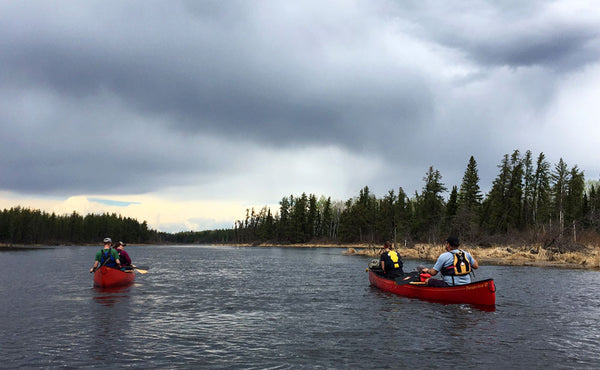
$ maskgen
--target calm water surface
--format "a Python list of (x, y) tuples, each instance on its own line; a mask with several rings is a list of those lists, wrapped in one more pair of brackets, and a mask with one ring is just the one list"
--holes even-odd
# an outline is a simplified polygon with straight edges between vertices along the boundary
[[(0, 252), (0, 368), (74, 367), (219, 368), (406, 368), (410, 367), (523, 368), (598, 368), (600, 364), (600, 300), (597, 287), (600, 280), (600, 272), (526, 267), (482, 266), (477, 272), (477, 279), (494, 277), (497, 288), (497, 303), (495, 311), (486, 311), (467, 305), (446, 305), (421, 301), (388, 294), (370, 286), (365, 269), (370, 258), (342, 255), (343, 249), (254, 248), (193, 246), (132, 246), (127, 248), (135, 264), (151, 266), (147, 275), (137, 274), (134, 286), (110, 290), (93, 288), (89, 271), (97, 247), (68, 247)], [(405, 261), (405, 270), (411, 270), (425, 261)]]

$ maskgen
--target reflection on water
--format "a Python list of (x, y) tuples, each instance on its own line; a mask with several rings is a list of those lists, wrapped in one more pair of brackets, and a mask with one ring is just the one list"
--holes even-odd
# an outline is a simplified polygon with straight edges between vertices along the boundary
[[(147, 274), (137, 276), (135, 285), (111, 288), (93, 288), (89, 267), (97, 247), (56, 248), (51, 250), (3, 253), (0, 262), (0, 333), (0, 356), (5, 366), (12, 368), (60, 367), (231, 368), (411, 368), (419, 366), (490, 368), (541, 368), (545, 367), (592, 368), (598, 363), (600, 350), (600, 299), (591, 287), (600, 277), (598, 270), (588, 272), (502, 266), (480, 266), (478, 279), (493, 277), (498, 288), (496, 308), (429, 302), (397, 296), (370, 286), (365, 269), (369, 259), (356, 256), (344, 256), (341, 249), (131, 246), (129, 252), (137, 263), (152, 266)], [(404, 261), (407, 272), (425, 261)]]
[(92, 288), (94, 292), (93, 298), (95, 302), (99, 303), (106, 306), (111, 306), (124, 300), (129, 298), (129, 293), (133, 285), (128, 286), (118, 287), (94, 287)]

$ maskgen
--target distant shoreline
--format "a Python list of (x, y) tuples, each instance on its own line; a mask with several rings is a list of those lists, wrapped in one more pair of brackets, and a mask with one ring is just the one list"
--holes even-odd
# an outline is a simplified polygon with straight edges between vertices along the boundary
[[(486, 248), (466, 245), (462, 247), (473, 255), (481, 265), (498, 265), (544, 267), (596, 270), (600, 268), (600, 247), (589, 247), (582, 251), (577, 252), (557, 253), (544, 249), (539, 246), (515, 246), (509, 245), (488, 247)], [(372, 244), (322, 244), (318, 243), (286, 244), (263, 243), (259, 244), (241, 243), (220, 243), (213, 246), (256, 247), (303, 248), (329, 248), (346, 249), (342, 254), (366, 256), (378, 258), (381, 246)], [(408, 260), (418, 259), (434, 262), (444, 250), (442, 246), (427, 244), (417, 244), (409, 247), (400, 246), (398, 250), (403, 259)], [(25, 250), (42, 249), (74, 246), (72, 245), (11, 245), (4, 243), (0, 245), (0, 250)], [(81, 244), (85, 246), (93, 246), (96, 244)], [(132, 246), (142, 246), (145, 244), (132, 244)]]

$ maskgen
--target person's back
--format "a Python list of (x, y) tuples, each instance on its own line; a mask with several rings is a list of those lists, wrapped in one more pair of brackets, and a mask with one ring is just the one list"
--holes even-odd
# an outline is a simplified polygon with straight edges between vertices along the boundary
[(115, 250), (111, 248), (112, 240), (109, 238), (105, 238), (103, 242), (104, 244), (104, 248), (97, 252), (95, 256), (95, 261), (93, 266), (90, 270), (90, 273), (92, 273), (100, 267), (104, 266), (116, 268), (120, 267), (119, 254)]
[(449, 286), (470, 284), (471, 280), (470, 273), (472, 269), (476, 269), (479, 267), (478, 263), (468, 252), (458, 249), (460, 244), (458, 238), (450, 236), (446, 241), (446, 251), (439, 256), (434, 266), (430, 269), (425, 268), (422, 271), (434, 276), (440, 271), (442, 275), (442, 280), (430, 278), (426, 280), (428, 286)]
[[(457, 249), (452, 250), (441, 254), (433, 268), (438, 270), (438, 267), (444, 281), (449, 285), (463, 285), (471, 283), (470, 268), (474, 263), (473, 257), (468, 252)], [(466, 270), (456, 272), (457, 267), (460, 269), (460, 266), (456, 266), (454, 264), (457, 259), (459, 264), (461, 260), (457, 258), (458, 253), (463, 253), (466, 262), (468, 267), (468, 271)]]
[(129, 256), (127, 251), (124, 250), (124, 246), (127, 245), (121, 241), (120, 241), (116, 243), (115, 247), (118, 253), (122, 268), (128, 269), (132, 269), (132, 264), (130, 256)]
[(400, 255), (394, 250), (390, 249), (392, 243), (386, 242), (385, 246), (380, 258), (381, 264), (385, 275), (392, 278), (403, 275), (403, 264)]
[(100, 266), (104, 266), (116, 268), (117, 264), (116, 260), (119, 259), (118, 253), (114, 250), (114, 249), (111, 248), (107, 249), (103, 249), (98, 252), (97, 257), (100, 263)]

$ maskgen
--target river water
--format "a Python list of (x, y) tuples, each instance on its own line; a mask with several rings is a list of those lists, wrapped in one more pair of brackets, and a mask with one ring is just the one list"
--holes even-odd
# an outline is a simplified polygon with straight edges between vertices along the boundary
[[(497, 290), (496, 310), (484, 310), (467, 305), (447, 305), (406, 298), (387, 293), (370, 286), (365, 269), (370, 258), (343, 255), (341, 249), (180, 246), (132, 246), (127, 248), (135, 264), (151, 266), (147, 274), (137, 274), (134, 286), (112, 290), (93, 288), (90, 270), (95, 252), (101, 247), (65, 247), (29, 250), (0, 250), (0, 368), (112, 367), (119, 366), (149, 368), (266, 369), (309, 368), (412, 368), (416, 367), (453, 368), (598, 368), (600, 364), (600, 272), (530, 267), (480, 266), (476, 279), (495, 278)], [(432, 262), (405, 260), (405, 270), (412, 270), (418, 265)]]

